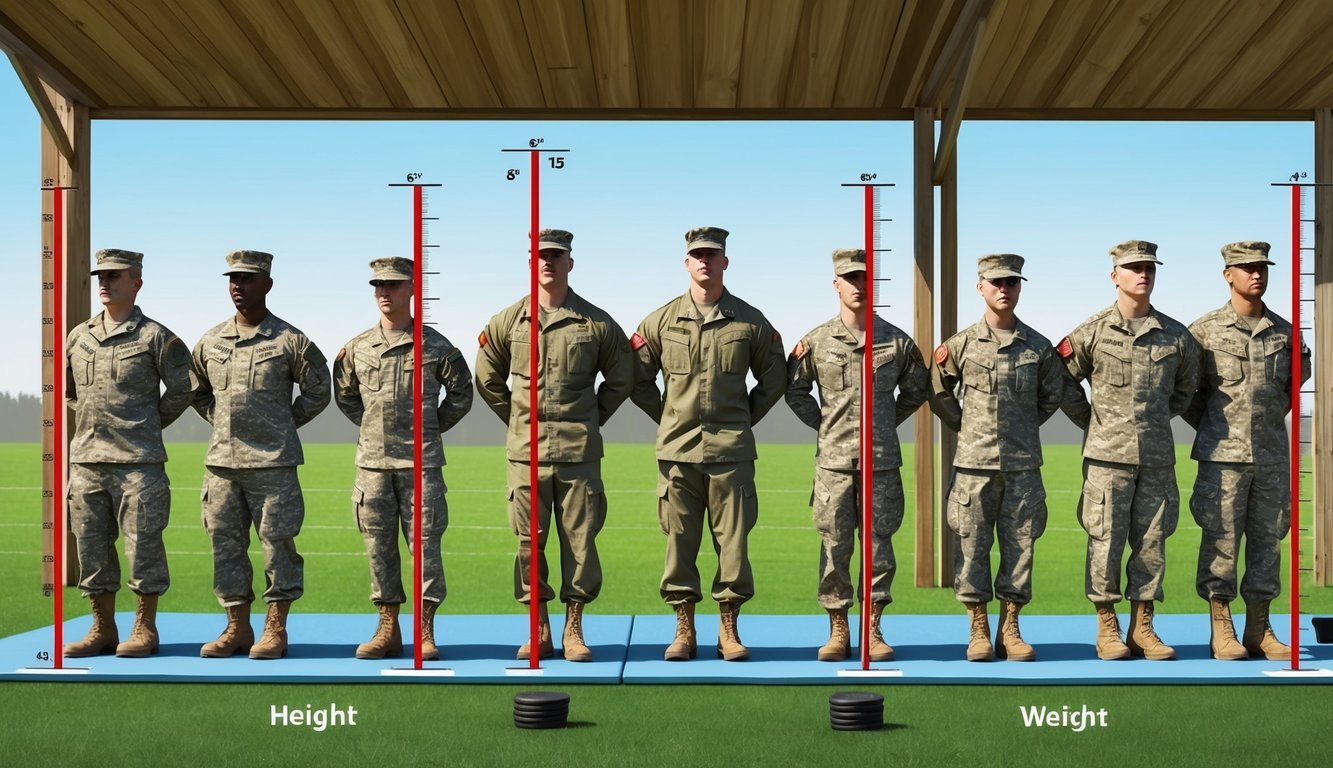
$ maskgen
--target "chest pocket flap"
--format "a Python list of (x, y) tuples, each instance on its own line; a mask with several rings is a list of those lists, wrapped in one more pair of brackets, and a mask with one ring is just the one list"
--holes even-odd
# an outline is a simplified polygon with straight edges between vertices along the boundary
[(669, 373), (677, 375), (685, 375), (691, 372), (692, 356), (690, 346), (690, 334), (666, 329), (662, 333), (662, 367)]
[(725, 373), (744, 374), (748, 368), (750, 357), (750, 334), (748, 330), (740, 329), (722, 332), (718, 338), (720, 367)]
[(994, 388), (994, 361), (978, 355), (969, 355), (964, 357), (961, 372), (964, 385), (981, 392), (991, 393)]

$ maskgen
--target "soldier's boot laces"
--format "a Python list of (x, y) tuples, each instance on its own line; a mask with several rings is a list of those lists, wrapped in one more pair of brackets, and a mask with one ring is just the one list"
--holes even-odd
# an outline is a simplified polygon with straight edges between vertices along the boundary
[(216, 640), (202, 646), (200, 653), (201, 657), (210, 658), (230, 657), (239, 652), (248, 652), (254, 644), (254, 635), (250, 620), (251, 603), (247, 602), (238, 605), (225, 607), (228, 624)]
[(1128, 658), (1131, 650), (1121, 638), (1119, 622), (1113, 603), (1109, 602), (1096, 603), (1098, 627), (1096, 642), (1096, 651), (1098, 658), (1105, 660), (1118, 660)]
[[(539, 659), (551, 658), (554, 654), (554, 649), (550, 627), (548, 610), (546, 602), (540, 602), (539, 607)], [(530, 660), (530, 639), (523, 643), (516, 654), (516, 658), (522, 660)]]
[(693, 659), (697, 654), (697, 642), (694, 619), (695, 613), (695, 603), (681, 603), (674, 606), (676, 618), (676, 627), (675, 636), (672, 642), (667, 648), (664, 655), (665, 661), (681, 661)]
[(1271, 628), (1269, 611), (1270, 601), (1265, 600), (1246, 604), (1246, 623), (1243, 635), (1243, 645), (1251, 657), (1273, 660), (1291, 660), (1291, 648), (1277, 639)]
[(116, 647), (116, 655), (120, 657), (142, 658), (159, 652), (159, 637), (155, 622), (157, 611), (159, 595), (137, 595), (137, 605), (134, 625), (129, 639)]
[(1210, 614), (1211, 628), (1210, 647), (1213, 658), (1221, 660), (1242, 660), (1247, 659), (1249, 655), (1245, 647), (1238, 641), (1235, 631), (1229, 603), (1221, 600), (1213, 599), (1210, 603)]
[(742, 661), (749, 658), (748, 648), (741, 643), (738, 630), (738, 620), (740, 609), (740, 602), (727, 601), (719, 603), (720, 617), (719, 635), (717, 647), (718, 657), (728, 661)]
[(848, 623), (848, 609), (829, 609), (828, 613), (830, 625), (830, 636), (827, 642), (817, 650), (817, 658), (821, 661), (838, 661), (850, 658), (850, 631)]
[(990, 661), (993, 656), (993, 647), (989, 637), (989, 620), (985, 603), (965, 603), (970, 622), (970, 637), (966, 652), (967, 661)]
[(278, 659), (286, 656), (288, 648), (288, 637), (286, 629), (286, 622), (290, 607), (290, 601), (276, 601), (268, 604), (263, 633), (259, 641), (252, 646), (249, 655), (250, 659)]
[(872, 661), (889, 661), (895, 658), (895, 651), (884, 639), (881, 628), (881, 620), (888, 602), (874, 602), (871, 608), (869, 656)]
[(401, 631), (399, 624), (400, 604), (378, 604), (379, 620), (375, 633), (369, 641), (358, 645), (354, 656), (359, 659), (380, 659), (400, 656), (403, 651)]
[(1126, 635), (1126, 644), (1132, 656), (1146, 658), (1150, 660), (1170, 660), (1176, 658), (1174, 649), (1162, 642), (1153, 628), (1154, 602), (1150, 600), (1131, 600), (1131, 614), (1130, 625)]
[(113, 591), (90, 596), (92, 611), (92, 623), (88, 632), (81, 640), (63, 646), (63, 656), (73, 658), (86, 657), (114, 653), (118, 644), (118, 632), (115, 622), (115, 601), (116, 597)]
[(1020, 604), (1002, 600), (1000, 617), (995, 640), (995, 654), (997, 658), (1018, 661), (1032, 661), (1036, 659), (1035, 649), (1022, 638), (1019, 625)]
[(435, 641), (434, 622), (439, 603), (431, 600), (423, 599), (421, 605), (420, 625), (421, 629), (421, 656), (423, 660), (437, 660), (442, 657)]
[(566, 606), (566, 616), (564, 628), (562, 634), (562, 646), (564, 658), (568, 661), (575, 662), (591, 662), (593, 657), (591, 650), (584, 641), (581, 624), (584, 607), (583, 603), (570, 601)]

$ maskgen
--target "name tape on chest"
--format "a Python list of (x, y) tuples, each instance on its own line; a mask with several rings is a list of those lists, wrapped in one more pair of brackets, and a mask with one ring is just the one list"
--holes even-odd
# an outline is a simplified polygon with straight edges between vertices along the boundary
[(262, 346), (256, 349), (253, 354), (253, 362), (258, 363), (281, 356), (283, 353), (283, 349), (280, 345), (274, 344)]
[(224, 364), (231, 357), (233, 350), (231, 346), (219, 343), (214, 345), (208, 349), (206, 356), (210, 359)]
[(78, 349), (88, 356), (93, 356), (96, 354), (97, 348), (85, 340), (80, 338), (78, 345)]

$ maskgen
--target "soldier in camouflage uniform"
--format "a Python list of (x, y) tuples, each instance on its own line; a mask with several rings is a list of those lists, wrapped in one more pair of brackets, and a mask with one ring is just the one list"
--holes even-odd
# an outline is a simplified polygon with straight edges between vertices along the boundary
[[(849, 564), (863, 516), (859, 449), (862, 370), (865, 340), (865, 311), (866, 251), (842, 248), (833, 252), (834, 288), (840, 299), (840, 315), (812, 330), (798, 342), (788, 359), (787, 404), (803, 423), (818, 431), (815, 478), (811, 501), (815, 526), (822, 538), (818, 600), (830, 616), (830, 639), (816, 654), (820, 661), (846, 660), (851, 654), (848, 612), (853, 596)], [(903, 331), (875, 315), (872, 360), (875, 371), (873, 444), (871, 611), (869, 657), (877, 662), (894, 659), (894, 651), (883, 639), (879, 620), (891, 599), (891, 585), (897, 568), (891, 538), (901, 525), (904, 512), (904, 496), (899, 468), (902, 462), (896, 429), (926, 401), (930, 382), (919, 350)], [(816, 382), (819, 387), (819, 403), (811, 393)]]
[[(371, 601), (377, 606), (380, 620), (373, 638), (356, 649), (356, 658), (375, 659), (401, 655), (403, 648), (399, 619), (400, 606), (408, 600), (402, 584), (398, 531), (406, 537), (410, 551), (413, 542), (414, 466), (414, 334), (411, 304), (414, 289), (412, 260), (404, 258), (383, 258), (370, 261), (374, 293), (381, 321), (346, 344), (338, 353), (333, 366), (334, 398), (339, 409), (359, 428), (353, 501), (356, 520), (366, 546), (371, 575)], [(460, 421), (472, 406), (471, 377), (461, 352), (431, 326), (424, 325), (421, 368), (427, 375), (422, 384), (422, 603), (416, 610), (422, 633), (422, 659), (440, 659), (434, 631), (434, 616), (446, 593), (440, 541), (449, 521), (442, 470), (445, 460), (440, 435)]]
[[(1191, 456), (1200, 464), (1189, 507), (1202, 532), (1196, 582), (1198, 594), (1210, 603), (1212, 653), (1215, 658), (1233, 660), (1255, 657), (1289, 661), (1291, 649), (1276, 638), (1269, 623), (1269, 604), (1280, 592), (1280, 543), (1290, 530), (1290, 485), (1285, 417), (1291, 410), (1292, 325), (1266, 307), (1262, 299), (1268, 285), (1269, 243), (1248, 240), (1223, 246), (1224, 278), (1231, 288), (1228, 303), (1197, 320), (1189, 329), (1203, 349), (1204, 369), (1198, 391), (1184, 417), (1197, 431)], [(1239, 591), (1247, 606), (1243, 642), (1237, 642), (1229, 605), (1237, 595), (1236, 567), (1242, 536), (1245, 540), (1245, 574)], [(1302, 384), (1310, 377), (1310, 352), (1301, 344)]]
[[(303, 560), (294, 546), (304, 518), (304, 506), (296, 468), (304, 459), (296, 429), (310, 421), (330, 403), (330, 377), (325, 356), (302, 332), (267, 311), (266, 296), (274, 284), (270, 276), (272, 254), (242, 249), (226, 256), (230, 293), (237, 314), (206, 332), (193, 349), (193, 367), (199, 386), (192, 406), (214, 428), (207, 452), (201, 503), (203, 522), (211, 540), (214, 560), (214, 593), (227, 614), (228, 624), (217, 640), (201, 647), (201, 657), (226, 657), (248, 648), (252, 659), (273, 659), (287, 654), (286, 620), (290, 604), (303, 593)], [(262, 544), (268, 608), (262, 637), (256, 644), (248, 613), (254, 597), (248, 547), (252, 524)], [(300, 396), (292, 400), (293, 384), (299, 386)]]
[[(748, 659), (748, 650), (740, 641), (737, 624), (740, 606), (754, 595), (754, 587), (746, 540), (757, 519), (758, 503), (754, 482), (755, 440), (751, 429), (782, 397), (787, 381), (780, 335), (758, 310), (730, 294), (724, 287), (726, 229), (703, 227), (687, 231), (685, 265), (691, 281), (689, 291), (648, 315), (630, 340), (636, 357), (633, 402), (659, 424), (657, 436), (659, 523), (668, 540), (660, 595), (676, 610), (676, 636), (665, 652), (666, 660), (685, 660), (697, 655), (693, 608), (703, 595), (696, 560), (706, 519), (719, 560), (711, 591), (720, 608), (719, 656), (727, 661)], [(755, 375), (756, 386), (747, 392), (746, 371)], [(656, 385), (661, 371), (665, 391)]]
[[(143, 315), (135, 301), (142, 284), (142, 253), (113, 249), (97, 251), (95, 269), (103, 311), (71, 331), (66, 342), (65, 401), (75, 412), (70, 448), (69, 509), (79, 557), (81, 591), (92, 602), (93, 624), (84, 639), (63, 646), (64, 656), (82, 657), (114, 652), (119, 656), (142, 657), (158, 652), (159, 642), (155, 621), (159, 597), (169, 588), (169, 575), (162, 534), (169, 520), (170, 488), (164, 465), (167, 458), (161, 432), (189, 406), (193, 389), (188, 348), (170, 330)], [(119, 645), (115, 618), (115, 597), (120, 585), (120, 567), (114, 544), (118, 529), (122, 536), (129, 574), (128, 586), (137, 596), (136, 616), (130, 638)]]
[[(1035, 660), (1035, 650), (1021, 637), (1018, 614), (1032, 598), (1031, 578), (1034, 543), (1046, 529), (1047, 504), (1040, 468), (1043, 462), (1039, 427), (1062, 405), (1064, 371), (1049, 341), (1017, 318), (1015, 312), (1022, 288), (1024, 258), (1015, 254), (994, 254), (979, 258), (977, 290), (987, 305), (982, 320), (947, 340), (934, 351), (932, 408), (946, 427), (959, 433), (951, 487), (946, 506), (947, 519), (954, 532), (954, 586), (956, 598), (966, 606), (970, 617), (969, 661), (989, 661), (993, 655), (1017, 661)], [(990, 642), (987, 603), (997, 594), (1002, 604), (994, 645)], [(990, 551), (994, 538), (1000, 542), (1000, 564), (992, 589)]]
[[(585, 606), (597, 598), (603, 583), (595, 538), (606, 521), (607, 505), (600, 469), (603, 447), (600, 429), (631, 393), (633, 372), (628, 341), (618, 324), (605, 312), (569, 289), (568, 276), (573, 267), (571, 232), (545, 228), (539, 232), (538, 311), (538, 436), (539, 658), (551, 657), (554, 652), (546, 603), (555, 596), (547, 580), (548, 568), (544, 553), (553, 512), (561, 553), (561, 601), (567, 606), (561, 646), (566, 661), (591, 662), (593, 654), (584, 641), (581, 624)], [(515, 598), (522, 604), (529, 604), (531, 563), (530, 390), (531, 308), (526, 296), (492, 317), (479, 337), (475, 384), (483, 400), (508, 427), (506, 446), (508, 460), (509, 518), (518, 540), (514, 577)], [(530, 658), (530, 645), (526, 641), (517, 652), (518, 659)], [(604, 382), (595, 386), (599, 372)]]
[[(1062, 409), (1084, 431), (1084, 479), (1078, 517), (1088, 536), (1085, 590), (1098, 611), (1097, 655), (1104, 660), (1133, 656), (1161, 660), (1174, 658), (1174, 650), (1159, 639), (1152, 625), (1154, 602), (1162, 600), (1166, 540), (1176, 529), (1179, 507), (1171, 417), (1183, 414), (1192, 399), (1199, 380), (1201, 351), (1185, 326), (1154, 309), (1148, 302), (1155, 282), (1157, 245), (1136, 239), (1113, 247), (1111, 277), (1118, 290), (1116, 302), (1078, 327), (1056, 347), (1070, 376)], [(1122, 642), (1114, 604), (1121, 599), (1120, 572), (1125, 542), (1130, 545), (1126, 593), (1131, 601), (1131, 623)], [(1079, 382), (1090, 381), (1091, 404)]]

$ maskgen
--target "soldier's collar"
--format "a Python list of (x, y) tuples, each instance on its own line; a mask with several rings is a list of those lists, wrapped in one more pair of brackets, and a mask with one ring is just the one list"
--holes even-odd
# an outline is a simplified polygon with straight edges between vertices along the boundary
[(377, 323), (376, 328), (378, 333), (372, 335), (372, 344), (375, 346), (382, 346), (388, 348), (393, 348), (397, 346), (408, 345), (413, 343), (415, 335), (415, 329), (414, 324), (410, 324), (406, 329), (403, 337), (396, 343), (390, 342), (385, 331), (387, 330), (381, 325)]
[[(684, 319), (708, 321), (717, 317), (705, 317), (700, 311), (693, 299), (691, 291), (687, 290), (677, 302), (677, 313), (679, 318)], [(724, 286), (723, 292), (714, 306), (716, 314), (728, 320), (734, 319), (736, 315), (736, 300)]]
[[(1149, 312), (1143, 319), (1142, 331), (1154, 329), (1161, 329), (1164, 327), (1160, 320), (1160, 313), (1150, 304)], [(1113, 304), (1111, 309), (1113, 317), (1112, 325), (1128, 334), (1134, 333), (1129, 324), (1129, 319), (1124, 317), (1120, 312), (1118, 304)]]
[(1260, 316), (1256, 318), (1245, 318), (1242, 324), (1242, 318), (1236, 310), (1229, 298), (1223, 307), (1227, 325), (1234, 326), (1245, 331), (1250, 335), (1255, 335), (1260, 331), (1275, 325), (1274, 316), (1265, 302), (1263, 305), (1263, 310)]

